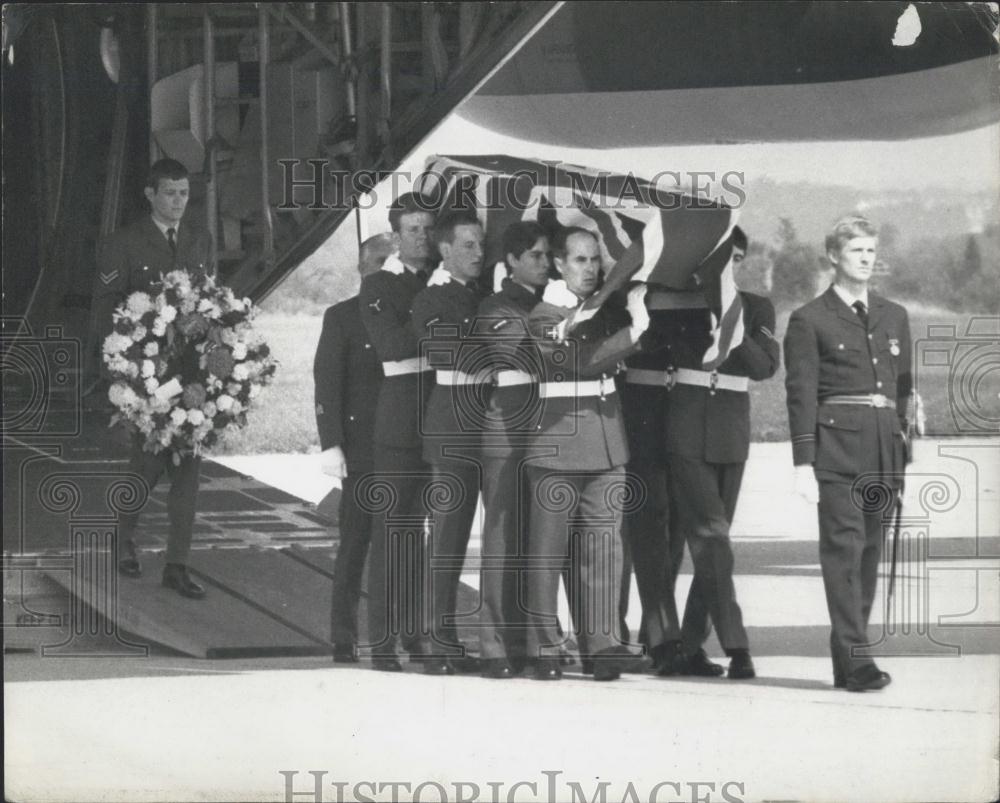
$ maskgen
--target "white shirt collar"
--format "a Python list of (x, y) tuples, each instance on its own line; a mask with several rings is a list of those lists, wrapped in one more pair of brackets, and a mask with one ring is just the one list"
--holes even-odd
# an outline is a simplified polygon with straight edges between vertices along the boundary
[(861, 295), (854, 296), (844, 288), (835, 283), (832, 286), (834, 291), (843, 302), (849, 307), (853, 308), (854, 303), (858, 301), (862, 302), (866, 310), (870, 309), (867, 287)]
[(151, 219), (164, 237), (169, 240), (168, 234), (167, 233), (169, 229), (173, 229), (176, 240), (178, 229), (178, 225), (164, 224), (151, 215)]

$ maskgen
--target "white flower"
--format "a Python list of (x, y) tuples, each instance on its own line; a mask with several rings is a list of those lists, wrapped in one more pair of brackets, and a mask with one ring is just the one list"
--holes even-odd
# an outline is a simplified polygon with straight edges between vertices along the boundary
[(174, 408), (170, 414), (171, 421), (178, 427), (187, 421), (187, 413), (185, 410), (178, 408)]
[(163, 447), (169, 446), (174, 434), (169, 428), (163, 430), (160, 434), (159, 438), (159, 442)]
[(137, 324), (131, 333), (131, 339), (135, 342), (140, 342), (145, 339), (148, 333), (146, 327), (139, 324)]
[(180, 313), (189, 314), (195, 311), (196, 307), (196, 299), (188, 297), (183, 299), (180, 304)]
[(250, 386), (249, 393), (249, 398), (252, 399), (256, 398), (260, 391), (260, 385), (255, 384)]
[(152, 398), (149, 401), (150, 410), (154, 413), (167, 413), (171, 408), (170, 400), (161, 398), (157, 395), (154, 394)]
[(103, 350), (105, 354), (117, 354), (122, 352), (129, 348), (132, 344), (132, 340), (128, 337), (115, 332), (106, 337), (103, 346)]
[(155, 394), (157, 398), (167, 400), (182, 393), (183, 387), (177, 378), (175, 377), (160, 387)]
[(142, 360), (141, 369), (141, 374), (143, 378), (153, 377), (155, 373), (155, 365), (152, 360), (148, 359)]
[(152, 300), (148, 294), (141, 292), (134, 292), (128, 297), (127, 306), (128, 311), (133, 317), (137, 318), (153, 309), (153, 305)]
[(159, 344), (155, 341), (150, 341), (144, 348), (144, 355), (151, 357), (159, 355)]
[(173, 322), (177, 315), (177, 309), (173, 306), (168, 304), (163, 307), (157, 318), (162, 318), (167, 323)]
[(159, 381), (154, 377), (150, 377), (146, 379), (144, 384), (147, 394), (153, 395), (159, 387)]
[(230, 412), (231, 415), (235, 416), (241, 413), (244, 409), (243, 405), (239, 401), (234, 399)]
[(138, 398), (133, 390), (127, 385), (121, 382), (115, 382), (110, 387), (108, 393), (109, 400), (118, 408), (122, 409), (134, 406), (138, 402)]
[(250, 374), (247, 368), (246, 364), (238, 364), (233, 367), (232, 375), (233, 379), (242, 382), (248, 379)]
[(233, 356), (235, 360), (244, 360), (247, 355), (247, 347), (245, 343), (237, 342), (232, 348)]
[(230, 410), (235, 402), (233, 398), (226, 394), (222, 394), (216, 401), (217, 409), (220, 411), (225, 412)]
[(233, 395), (239, 393), (241, 389), (241, 385), (237, 382), (228, 382), (226, 386), (226, 390), (228, 394)]
[(158, 316), (154, 321), (152, 329), (153, 335), (157, 337), (164, 337), (168, 323), (162, 317)]
[(218, 409), (215, 402), (209, 401), (204, 404), (202, 409), (205, 415), (208, 419), (214, 418), (218, 411)]
[(223, 344), (232, 348), (236, 345), (239, 339), (237, 332), (231, 328), (226, 328), (221, 331), (220, 338)]
[(128, 362), (123, 371), (131, 378), (137, 378), (139, 373), (139, 368), (137, 364), (130, 362)]
[(205, 419), (204, 413), (200, 410), (197, 409), (187, 410), (187, 421), (191, 424), (196, 427), (202, 424)]

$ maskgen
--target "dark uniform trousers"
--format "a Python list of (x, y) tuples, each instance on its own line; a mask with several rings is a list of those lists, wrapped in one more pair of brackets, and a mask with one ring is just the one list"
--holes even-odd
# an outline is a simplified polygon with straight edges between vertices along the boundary
[(322, 450), (340, 446), (345, 456), (347, 475), (342, 481), (338, 520), (339, 544), (335, 558), (331, 610), (331, 639), (338, 644), (356, 644), (358, 637), (358, 609), (372, 526), (372, 513), (359, 503), (359, 478), (373, 471), (374, 407), (371, 400), (377, 397), (382, 381), (382, 370), (361, 319), (359, 297), (353, 297), (331, 307), (326, 311), (314, 361), (314, 378), (317, 426)]
[[(478, 382), (487, 380), (488, 374), (479, 375), (476, 344), (465, 344), (474, 327), (482, 294), (474, 282), (464, 284), (454, 279), (441, 267), (439, 275), (413, 299), (411, 320), (414, 336), (420, 340), (422, 354), (436, 373), (423, 376), (428, 380), (435, 375), (434, 385), (422, 414), (420, 426), (423, 442), (423, 458), (432, 468), (433, 476), (427, 494), (430, 517), (429, 556), (433, 651), (458, 658), (464, 651), (457, 634), (457, 595), (482, 483), (481, 472), (480, 431), (485, 414), (484, 389)], [(474, 384), (448, 384), (446, 377), (463, 376), (463, 382), (475, 377)]]
[(387, 266), (363, 279), (359, 294), (360, 316), (386, 375), (379, 392), (375, 412), (373, 473), (360, 478), (356, 493), (362, 509), (372, 513), (371, 541), (368, 559), (368, 605), (369, 643), (374, 657), (394, 656), (398, 639), (411, 654), (426, 652), (430, 626), (423, 613), (427, 579), (425, 541), (427, 510), (423, 492), (430, 479), (430, 469), (423, 459), (419, 426), (420, 413), (432, 383), (415, 372), (391, 374), (385, 364), (412, 360), (418, 356), (418, 344), (410, 324), (412, 300), (425, 285), (426, 276), (400, 267), (392, 271)]
[(631, 340), (625, 312), (602, 307), (593, 317), (576, 327), (564, 341), (553, 340), (554, 329), (571, 310), (542, 302), (529, 315), (529, 327), (542, 357), (545, 383), (602, 382), (602, 393), (579, 392), (569, 397), (545, 397), (533, 447), (547, 453), (533, 457), (528, 471), (531, 490), (528, 583), (528, 653), (530, 658), (555, 658), (565, 638), (559, 634), (557, 612), (559, 579), (568, 558), (570, 566), (568, 596), (581, 656), (592, 656), (623, 644), (618, 613), (621, 590), (622, 543), (621, 538), (622, 515), (627, 499), (624, 466), (629, 458), (619, 399), (611, 379), (622, 361), (639, 348)]
[[(665, 449), (664, 422), (667, 388), (629, 382), (626, 375), (620, 385), (630, 457), (627, 469), (630, 497), (637, 502), (626, 509), (623, 524), (642, 608), (642, 617), (638, 635), (640, 643), (649, 648), (680, 639), (680, 627), (673, 586), (683, 558), (684, 535), (676, 536), (670, 526), (670, 498), (667, 480), (667, 455)], [(643, 340), (649, 349), (629, 357), (626, 363), (627, 369), (664, 371), (671, 365), (671, 353), (666, 343), (660, 349), (649, 334)], [(653, 327), (662, 313), (652, 312)]]
[[(831, 626), (830, 642), (834, 679), (840, 681), (873, 661), (859, 649), (872, 644), (866, 632), (874, 599), (884, 526), (890, 515), (910, 458), (904, 433), (906, 404), (912, 387), (911, 342), (907, 313), (903, 307), (870, 292), (867, 323), (831, 289), (791, 314), (785, 340), (786, 388), (794, 464), (812, 465), (819, 485), (819, 554)], [(832, 397), (879, 394), (894, 403), (895, 408), (845, 405), (826, 403)]]
[[(184, 220), (177, 228), (175, 249), (171, 248), (165, 236), (149, 216), (145, 215), (136, 222), (116, 232), (101, 244), (98, 257), (98, 272), (94, 287), (89, 350), (92, 378), (107, 377), (106, 369), (98, 363), (104, 338), (113, 330), (112, 314), (116, 306), (136, 291), (155, 293), (162, 274), (182, 268), (197, 277), (211, 270), (209, 263), (211, 239), (207, 232), (197, 230)], [(166, 556), (167, 563), (186, 564), (190, 548), (198, 487), (200, 457), (185, 457), (175, 466), (172, 451), (155, 454), (144, 452), (141, 439), (133, 439), (128, 470), (141, 477), (152, 490), (165, 472), (171, 483), (167, 504), (170, 525)], [(139, 514), (124, 514), (120, 516), (119, 543), (133, 540)]]
[[(671, 530), (681, 543), (686, 542), (692, 559), (694, 574), (679, 634), (684, 652), (691, 655), (703, 646), (714, 624), (719, 643), (727, 653), (750, 647), (733, 581), (734, 563), (730, 534), (750, 442), (750, 406), (747, 392), (678, 383), (667, 393), (663, 419), (667, 459), (668, 492), (671, 502)], [(717, 369), (719, 375), (759, 380), (772, 377), (780, 362), (780, 348), (773, 335), (776, 314), (768, 298), (741, 292), (745, 339), (732, 349)], [(671, 345), (673, 364), (678, 368), (702, 370), (704, 356), (712, 340), (711, 324), (706, 310), (675, 311), (661, 336)], [(682, 546), (672, 543), (672, 584), (676, 581)]]
[(534, 382), (495, 387), (492, 391), (482, 438), (482, 493), (484, 512), (482, 548), (480, 631), (482, 657), (487, 659), (506, 658), (518, 669), (525, 661), (528, 593), (526, 574), (522, 571), (528, 548), (530, 489), (528, 474), (529, 442), (535, 433), (541, 408), (537, 392), (537, 377), (541, 369), (537, 351), (531, 343), (527, 317), (540, 300), (540, 293), (533, 292), (508, 278), (504, 280), (501, 290), (481, 301), (474, 332), (487, 345), (489, 352), (486, 362), (497, 371), (519, 371), (533, 378)]

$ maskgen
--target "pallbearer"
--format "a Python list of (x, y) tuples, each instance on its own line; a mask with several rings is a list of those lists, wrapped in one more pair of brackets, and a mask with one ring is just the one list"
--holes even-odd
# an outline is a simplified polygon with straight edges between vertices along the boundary
[(503, 234), (503, 251), (508, 272), (499, 291), (481, 301), (476, 329), (477, 337), (484, 342), (485, 359), (494, 371), (494, 382), (483, 437), (483, 495), (484, 513), (481, 584), (480, 632), (484, 674), (498, 678), (508, 677), (524, 668), (526, 660), (525, 633), (527, 591), (526, 574), (516, 568), (526, 555), (530, 497), (526, 469), (528, 439), (534, 436), (541, 408), (538, 390), (540, 355), (528, 332), (528, 316), (540, 301), (549, 277), (550, 245), (544, 229), (536, 222), (524, 221), (511, 224)]

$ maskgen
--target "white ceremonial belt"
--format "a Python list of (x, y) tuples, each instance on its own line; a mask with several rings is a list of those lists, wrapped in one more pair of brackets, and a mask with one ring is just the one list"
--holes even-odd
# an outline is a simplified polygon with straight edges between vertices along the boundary
[(835, 395), (821, 400), (821, 404), (864, 406), (869, 406), (875, 408), (885, 408), (896, 409), (896, 403), (892, 400), (882, 394), (862, 394), (858, 395)]
[(597, 396), (602, 398), (615, 392), (615, 385), (613, 379), (603, 378), (596, 380), (553, 382), (543, 382), (539, 384), (540, 398), (551, 398)]
[(386, 361), (382, 362), (383, 373), (387, 377), (418, 373), (431, 370), (427, 364), (425, 359), (421, 357), (414, 357), (397, 361)]
[(436, 370), (436, 381), (438, 385), (445, 385), (452, 386), (477, 384), (478, 381), (475, 376), (461, 371), (449, 370)]
[(673, 372), (676, 383), (709, 388), (713, 390), (723, 390), (739, 392), (748, 392), (749, 384), (749, 379), (745, 377), (692, 369), (680, 368)]
[(501, 370), (495, 376), (495, 386), (502, 387), (536, 383), (538, 381), (530, 374), (526, 372), (517, 370)]

